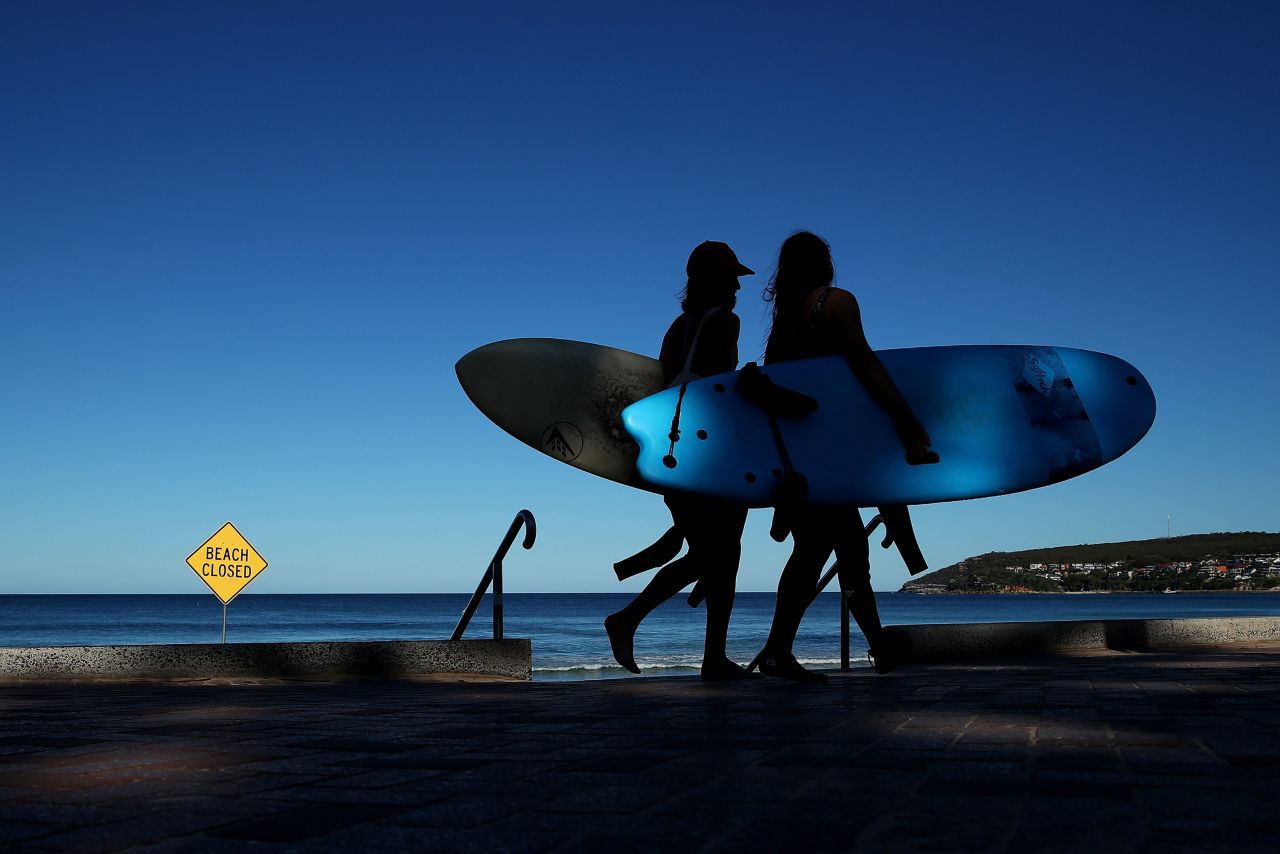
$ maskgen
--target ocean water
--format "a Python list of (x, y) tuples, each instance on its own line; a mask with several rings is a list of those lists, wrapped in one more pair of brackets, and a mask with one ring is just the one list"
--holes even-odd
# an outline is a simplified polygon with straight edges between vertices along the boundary
[[(210, 643), (221, 640), (222, 606), (212, 595), (0, 595), (0, 646)], [(444, 639), (451, 635), (469, 596), (460, 594), (244, 595), (235, 599), (228, 610), (228, 642)], [(911, 593), (878, 593), (877, 600), (885, 625), (1107, 619), (1280, 615), (1280, 593), (1074, 594), (930, 596)], [(532, 639), (535, 680), (613, 678), (628, 675), (613, 661), (601, 620), (627, 603), (632, 594), (506, 594), (504, 635)], [(636, 638), (636, 659), (646, 675), (696, 674), (700, 662), (706, 611), (690, 609), (679, 595), (654, 611), (641, 627)], [(797, 658), (808, 665), (826, 669), (839, 665), (839, 594), (829, 593), (819, 597), (806, 616), (794, 647)], [(774, 593), (738, 593), (730, 630), (729, 655), (744, 664), (753, 658), (768, 633), (774, 602)], [(492, 635), (491, 605), (486, 597), (464, 636), (479, 639)], [(854, 661), (866, 666), (866, 643), (854, 625), (851, 649)]]

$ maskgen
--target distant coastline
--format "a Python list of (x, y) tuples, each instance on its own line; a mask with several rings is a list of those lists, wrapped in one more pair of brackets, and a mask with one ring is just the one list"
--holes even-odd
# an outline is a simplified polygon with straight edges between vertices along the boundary
[(905, 583), (899, 591), (935, 595), (985, 593), (1015, 594), (1078, 593), (1280, 592), (1280, 534), (1261, 532), (1199, 534), (1173, 538), (1066, 546), (1011, 552), (992, 552), (972, 557)]

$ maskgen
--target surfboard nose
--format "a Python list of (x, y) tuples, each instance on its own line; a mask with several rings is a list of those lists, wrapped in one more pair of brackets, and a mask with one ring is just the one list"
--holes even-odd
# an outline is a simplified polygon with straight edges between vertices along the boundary
[(469, 393), (483, 377), (491, 373), (502, 361), (500, 342), (476, 348), (462, 356), (455, 364), (455, 372), (462, 387)]
[(1138, 443), (1153, 426), (1156, 408), (1154, 391), (1142, 373), (1130, 363), (1118, 357), (1093, 352), (1059, 348), (1059, 352), (1084, 407), (1097, 433), (1105, 459), (1115, 459)]
[(542, 375), (546, 355), (537, 350), (536, 339), (512, 339), (485, 344), (468, 352), (455, 363), (455, 372), (461, 386), (473, 404), (488, 417), (507, 429), (499, 414), (510, 407), (509, 399), (529, 394), (529, 382)]

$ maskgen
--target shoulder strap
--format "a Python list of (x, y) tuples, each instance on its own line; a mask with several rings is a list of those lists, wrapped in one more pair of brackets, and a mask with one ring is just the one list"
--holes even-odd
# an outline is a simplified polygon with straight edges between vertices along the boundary
[(667, 387), (672, 389), (678, 385), (680, 389), (670, 431), (668, 435), (670, 443), (668, 453), (663, 460), (665, 466), (672, 469), (678, 464), (674, 453), (676, 445), (680, 438), (680, 421), (683, 398), (689, 382), (702, 378), (701, 376), (692, 372), (692, 365), (701, 331), (710, 317), (721, 309), (717, 306), (706, 311), (700, 320), (689, 348), (683, 370)]
[(824, 316), (825, 303), (833, 287), (829, 285), (824, 290), (817, 300), (811, 313), (811, 319), (816, 319)]
[(688, 382), (698, 377), (691, 371), (701, 332), (709, 318), (722, 309), (718, 305), (709, 309), (703, 316), (699, 322), (688, 350), (686, 360), (680, 373), (668, 387)]

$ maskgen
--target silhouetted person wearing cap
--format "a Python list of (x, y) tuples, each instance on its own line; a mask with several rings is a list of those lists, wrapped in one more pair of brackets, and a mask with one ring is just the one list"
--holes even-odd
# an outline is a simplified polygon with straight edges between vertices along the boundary
[[(747, 510), (745, 506), (710, 498), (675, 493), (664, 497), (677, 531), (688, 544), (688, 554), (660, 569), (633, 601), (604, 620), (615, 660), (630, 672), (640, 673), (633, 654), (634, 635), (640, 623), (649, 613), (689, 584), (701, 580), (705, 595), (707, 623), (701, 674), (704, 680), (715, 681), (748, 678), (751, 674), (727, 657), (726, 645)], [(737, 370), (739, 319), (733, 312), (741, 275), (753, 275), (753, 271), (741, 264), (728, 244), (708, 240), (693, 249), (687, 264), (688, 283), (681, 296), (682, 314), (670, 325), (662, 344), (660, 358), (665, 383), (668, 388), (708, 375)]]

